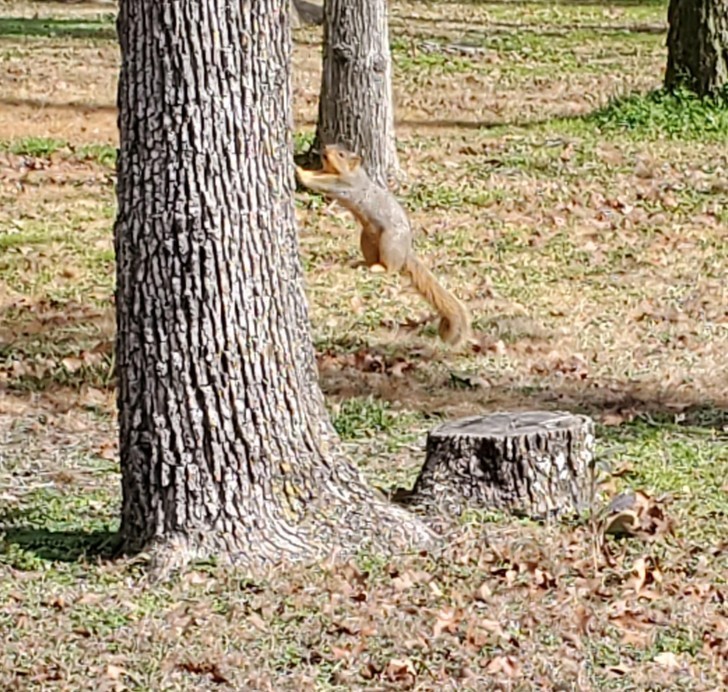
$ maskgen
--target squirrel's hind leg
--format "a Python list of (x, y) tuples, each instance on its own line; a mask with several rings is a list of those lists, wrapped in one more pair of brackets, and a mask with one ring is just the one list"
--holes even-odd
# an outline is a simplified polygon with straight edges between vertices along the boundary
[(380, 263), (380, 256), (377, 238), (373, 236), (365, 230), (363, 230), (360, 236), (360, 247), (364, 258), (364, 262), (369, 268)]

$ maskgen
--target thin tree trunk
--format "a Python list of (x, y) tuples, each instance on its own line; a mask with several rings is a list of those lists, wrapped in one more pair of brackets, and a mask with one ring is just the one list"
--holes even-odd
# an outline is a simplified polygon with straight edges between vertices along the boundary
[(121, 0), (118, 24), (122, 56), (119, 92), (118, 218), (116, 222), (118, 399), (123, 499), (121, 532), (128, 549), (151, 548), (162, 570), (210, 554), (255, 567), (288, 559), (313, 558), (338, 548), (345, 552), (364, 541), (381, 550), (426, 540), (427, 530), (409, 514), (378, 499), (340, 452), (318, 386), (294, 222), (290, 86), (291, 53), (288, 0), (231, 3), (224, 0)]
[(700, 95), (710, 94), (728, 83), (728, 0), (671, 0), (668, 11), (669, 32), (667, 41), (668, 57), (665, 79), (665, 86), (670, 89), (683, 85)]
[(290, 7), (292, 27), (296, 28), (302, 25), (321, 25), (323, 22), (323, 8), (321, 2), (311, 2), (307, 0), (291, 0)]
[(324, 5), (323, 54), (323, 66), (317, 131), (313, 149), (326, 144), (341, 144), (362, 156), (365, 168), (372, 179), (383, 185), (396, 181), (400, 176), (395, 137), (392, 86), (392, 66), (389, 38), (386, 0), (326, 0)]

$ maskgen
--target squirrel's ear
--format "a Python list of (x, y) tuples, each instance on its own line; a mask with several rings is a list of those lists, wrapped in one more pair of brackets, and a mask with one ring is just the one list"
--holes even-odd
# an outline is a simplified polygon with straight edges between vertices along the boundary
[(362, 162), (362, 157), (357, 154), (353, 153), (350, 156), (351, 161), (353, 166), (357, 167), (361, 166)]

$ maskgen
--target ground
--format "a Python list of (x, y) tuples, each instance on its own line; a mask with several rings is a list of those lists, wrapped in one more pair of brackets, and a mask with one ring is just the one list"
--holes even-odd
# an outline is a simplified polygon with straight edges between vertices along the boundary
[[(0, 689), (545, 689), (717, 689), (728, 684), (728, 225), (728, 111), (724, 106), (646, 94), (660, 86), (665, 62), (665, 2), (393, 2), (391, 19), (400, 156), (408, 180), (401, 192), (417, 229), (416, 251), (473, 312), (479, 345), (459, 354), (440, 347), (426, 305), (396, 277), (373, 276), (351, 266), (358, 257), (355, 228), (347, 215), (302, 192), (296, 193), (301, 249), (322, 382), (334, 421), (354, 459), (377, 486), (411, 485), (423, 460), (425, 433), (441, 419), (508, 408), (560, 408), (588, 413), (596, 419), (604, 497), (626, 488), (646, 492), (656, 517), (643, 537), (603, 537), (596, 519), (546, 527), (493, 514), (464, 517), (444, 552), (385, 559), (364, 554), (345, 566), (334, 563), (252, 579), (204, 564), (165, 584), (147, 584), (139, 561), (105, 560), (120, 510), (112, 370), (115, 96), (118, 62), (111, 3), (0, 2), (0, 524)], [(295, 31), (295, 138), (300, 151), (312, 137), (319, 80), (320, 28)]]

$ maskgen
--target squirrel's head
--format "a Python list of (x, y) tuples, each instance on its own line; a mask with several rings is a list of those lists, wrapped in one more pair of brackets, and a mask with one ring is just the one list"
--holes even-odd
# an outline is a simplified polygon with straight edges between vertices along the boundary
[(321, 151), (322, 168), (317, 170), (306, 170), (296, 166), (296, 173), (299, 181), (305, 186), (317, 191), (332, 194), (336, 193), (339, 198), (343, 198), (351, 193), (361, 183), (358, 175), (350, 175), (360, 170), (362, 160), (360, 156), (339, 145), (326, 145)]
[(331, 173), (342, 173), (354, 171), (361, 166), (362, 160), (360, 156), (346, 149), (342, 145), (332, 144), (324, 147), (321, 153), (321, 157), (324, 171)]

